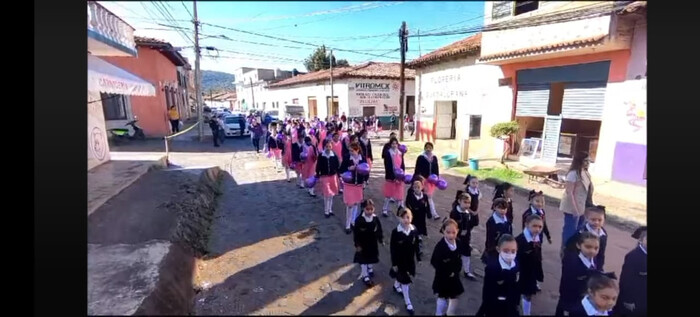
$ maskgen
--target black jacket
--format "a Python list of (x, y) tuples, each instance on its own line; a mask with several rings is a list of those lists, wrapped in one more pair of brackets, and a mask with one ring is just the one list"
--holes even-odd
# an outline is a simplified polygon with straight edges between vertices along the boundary
[(431, 174), (439, 175), (439, 169), (437, 157), (434, 154), (432, 157), (432, 162), (428, 162), (430, 161), (422, 154), (418, 156), (415, 167), (415, 175), (420, 175), (427, 179)]
[[(350, 183), (355, 185), (364, 184), (368, 180), (369, 176), (361, 175), (356, 170), (350, 171), (354, 177)], [(354, 165), (354, 161), (348, 157), (348, 159), (344, 158), (340, 167), (339, 171), (341, 174), (349, 171), (349, 167)], [(367, 162), (364, 156), (362, 156), (358, 164), (367, 163)]]
[[(385, 170), (385, 179), (388, 180), (395, 180), (396, 178), (394, 171), (393, 159), (392, 158), (389, 151), (387, 149), (386, 155), (383, 155), (384, 164)], [(401, 154), (402, 160), (400, 168), (405, 171), (404, 154)], [(403, 178), (399, 180), (403, 181)]]
[(334, 154), (328, 158), (322, 152), (318, 157), (316, 165), (316, 176), (328, 176), (337, 175), (340, 165), (338, 157)]

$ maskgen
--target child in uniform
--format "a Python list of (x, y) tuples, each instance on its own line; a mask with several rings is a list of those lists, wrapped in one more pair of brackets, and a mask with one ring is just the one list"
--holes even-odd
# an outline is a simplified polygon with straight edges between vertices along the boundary
[(405, 207), (411, 210), (413, 214), (412, 223), (417, 229), (417, 230), (420, 235), (427, 236), (426, 218), (431, 218), (429, 203), (427, 195), (424, 194), (423, 187), (424, 180), (421, 176), (417, 176), (413, 181), (412, 186), (408, 189), (405, 201)]
[(379, 218), (374, 215), (374, 203), (370, 198), (362, 202), (363, 213), (357, 217), (353, 231), (354, 233), (353, 238), (356, 251), (354, 258), (354, 262), (360, 264), (362, 272), (361, 277), (362, 281), (370, 288), (373, 284), (372, 278), (374, 274), (372, 264), (379, 263), (378, 246), (379, 243), (383, 244), (383, 230)]
[(437, 185), (427, 182), (428, 177), (432, 174), (439, 175), (438, 159), (432, 152), (434, 147), (432, 143), (426, 142), (424, 146), (424, 152), (418, 156), (415, 166), (415, 176), (422, 176), (426, 181), (424, 181), (425, 192), (428, 197), (430, 207), (430, 211), (433, 219), (438, 220), (440, 217), (436, 211), (434, 202), (432, 198)]
[[(539, 235), (539, 240), (541, 244), (545, 236), (549, 244), (553, 243), (552, 242), (550, 232), (547, 225), (545, 213), (544, 209), (545, 203), (544, 195), (542, 191), (537, 192), (534, 190), (530, 190), (529, 195), (530, 207), (524, 212), (522, 217), (523, 231), (526, 227), (527, 219), (532, 215), (536, 215), (540, 217), (543, 223), (543, 227)], [(544, 273), (539, 273), (536, 286), (537, 291), (541, 291), (540, 285), (543, 281)], [(540, 261), (538, 271), (543, 272), (542, 266)]]
[(356, 142), (349, 145), (350, 153), (347, 159), (343, 159), (340, 169), (340, 174), (350, 171), (352, 175), (352, 178), (350, 182), (344, 184), (343, 200), (346, 205), (346, 233), (351, 234), (351, 226), (354, 225), (358, 212), (358, 207), (363, 198), (363, 186), (366, 176), (357, 173), (356, 166), (362, 163), (366, 163), (366, 161), (360, 153), (360, 145)]
[(384, 217), (388, 217), (388, 207), (392, 198), (397, 201), (399, 206), (403, 206), (402, 198), (404, 188), (403, 177), (397, 178), (395, 174), (394, 170), (398, 168), (405, 171), (405, 166), (403, 158), (404, 155), (398, 150), (398, 140), (393, 137), (390, 141), (391, 146), (386, 155), (383, 157), (385, 170), (385, 182), (383, 190), (385, 199), (382, 213)]
[[(603, 274), (598, 274), (590, 277), (587, 284), (587, 292), (583, 299), (569, 311), (568, 316), (578, 317), (591, 316), (607, 316), (618, 300), (619, 289), (615, 280)], [(647, 315), (639, 315), (643, 316)]]
[(272, 153), (272, 157), (275, 163), (275, 167), (279, 173), (281, 166), (281, 153), (283, 145), (281, 142), (278, 142), (277, 135), (277, 124), (271, 124), (268, 134), (268, 138), (267, 142), (268, 151)]
[(471, 196), (462, 191), (458, 191), (456, 200), (453, 204), (453, 208), (450, 214), (449, 218), (454, 220), (458, 225), (458, 238), (461, 242), (460, 246), (462, 247), (460, 251), (462, 263), (462, 267), (465, 277), (472, 280), (476, 279), (475, 275), (471, 272), (470, 263), (472, 248), (470, 244), (471, 240), (471, 232), (474, 227), (478, 226), (479, 222), (478, 214), (475, 212), (470, 210), (471, 200)]
[(458, 225), (453, 219), (448, 219), (443, 223), (441, 231), (444, 233), (444, 238), (437, 243), (432, 253), (431, 264), (435, 270), (435, 275), (432, 286), (434, 292), (437, 296), (436, 316), (451, 315), (455, 315), (457, 303), (457, 299), (464, 291), (459, 274), (462, 269), (461, 258), (458, 248), (460, 243), (457, 239)]
[(496, 248), (498, 241), (502, 235), (507, 234), (512, 235), (512, 224), (507, 220), (506, 215), (508, 205), (506, 200), (503, 198), (496, 198), (493, 202), (492, 208), (493, 212), (492, 216), (486, 221), (486, 235), (485, 248), (483, 253), (481, 259), (484, 264), (488, 264), (488, 258), (498, 255), (498, 252)]
[(474, 213), (478, 213), (479, 201), (482, 195), (479, 190), (479, 181), (477, 177), (471, 175), (467, 175), (465, 179), (464, 184), (468, 186), (465, 189), (466, 193), (471, 196), (471, 204), (469, 209)]
[(519, 264), (516, 260), (516, 256), (518, 249), (518, 245), (515, 238), (509, 234), (505, 234), (499, 237), (496, 248), (499, 255), (489, 258), (485, 271), (482, 298), (482, 305), (480, 309), (481, 314), (476, 314), (479, 316), (496, 316), (501, 317), (518, 316), (519, 295), (520, 295), (517, 284), (519, 269)]
[(392, 267), (390, 274), (395, 278), (394, 287), (394, 291), (403, 296), (405, 302), (406, 308), (410, 315), (414, 315), (414, 310), (409, 295), (409, 286), (412, 282), (411, 277), (415, 277), (416, 273), (416, 265), (415, 261), (421, 262), (422, 253), (421, 249), (422, 243), (420, 235), (411, 223), (412, 219), (412, 213), (410, 209), (402, 208), (399, 212), (400, 224), (391, 232), (390, 244), (390, 248)]
[(301, 158), (301, 153), (303, 152), (304, 148), (303, 138), (298, 137), (291, 147), (291, 154), (292, 162), (295, 166), (295, 172), (297, 176), (297, 181), (298, 181), (297, 185), (302, 189), (304, 188), (304, 180), (302, 176), (302, 171), (304, 163)]
[(522, 296), (522, 314), (525, 316), (531, 316), (531, 308), (532, 296), (539, 291), (537, 282), (543, 280), (541, 238), (541, 233), (544, 225), (541, 217), (533, 214), (527, 217), (524, 222), (525, 226), (522, 233), (517, 236), (516, 240), (518, 245), (517, 260), (520, 270), (520, 275), (518, 281), (518, 287)]
[[(317, 148), (313, 143), (312, 137), (306, 136), (304, 139), (305, 145), (304, 143), (303, 151), (307, 153), (307, 157), (306, 161), (304, 161), (302, 169), (302, 183), (303, 185), (305, 180), (315, 175), (316, 171), (316, 166), (318, 153)], [(308, 192), (311, 197), (316, 197), (315, 188), (311, 187), (312, 188), (308, 188)]]
[(593, 275), (598, 274), (602, 274), (596, 265), (595, 260), (599, 250), (599, 240), (597, 236), (589, 232), (583, 232), (577, 235), (576, 247), (579, 252), (565, 252), (562, 265), (562, 271), (559, 290), (560, 295), (555, 314), (557, 316), (567, 316), (573, 307), (579, 305), (584, 293), (585, 293), (588, 279)]
[(591, 206), (586, 208), (585, 215), (585, 223), (572, 238), (568, 239), (566, 251), (575, 251), (575, 244), (577, 240), (577, 236), (584, 232), (588, 232), (592, 233), (598, 237), (600, 243), (599, 251), (595, 259), (597, 268), (602, 271), (604, 270), (605, 258), (605, 252), (607, 244), (607, 233), (603, 226), (605, 221), (605, 208), (602, 206)]
[[(338, 131), (337, 131), (332, 134), (331, 140), (332, 138), (332, 148), (334, 153), (338, 158), (338, 159), (341, 165), (343, 161), (343, 145), (341, 141), (340, 140), (340, 135)], [(341, 194), (343, 191), (343, 183), (340, 179), (340, 177), (338, 177), (338, 181), (339, 191)]]
[(332, 206), (333, 198), (338, 192), (338, 172), (340, 165), (339, 160), (332, 150), (332, 143), (327, 139), (323, 141), (324, 151), (319, 155), (316, 167), (316, 176), (319, 177), (319, 181), (324, 199), (324, 214), (326, 218), (330, 217), (333, 213)]
[(282, 162), (285, 170), (285, 174), (287, 182), (291, 182), (290, 175), (290, 171), (292, 163), (292, 145), (291, 136), (289, 130), (284, 130), (283, 135), (285, 136), (283, 137)]
[(619, 283), (620, 291), (618, 300), (614, 310), (614, 315), (625, 316), (647, 316), (647, 226), (642, 226), (633, 233), (632, 237), (638, 240), (638, 246), (627, 254), (624, 259)]
[(512, 198), (515, 194), (513, 185), (507, 182), (505, 182), (496, 186), (495, 190), (494, 199), (499, 198), (503, 198), (507, 201), (508, 205), (507, 211), (506, 213), (506, 217), (511, 224), (513, 224), (514, 217), (513, 212), (513, 207)]

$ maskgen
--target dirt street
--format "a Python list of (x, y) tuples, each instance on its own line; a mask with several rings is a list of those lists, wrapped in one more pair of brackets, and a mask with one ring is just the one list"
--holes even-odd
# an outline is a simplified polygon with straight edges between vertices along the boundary
[[(375, 268), (377, 286), (368, 290), (358, 279), (360, 273), (359, 266), (352, 264), (353, 250), (352, 236), (344, 233), (344, 208), (341, 197), (336, 197), (334, 203), (335, 217), (324, 219), (322, 197), (312, 198), (292, 183), (284, 182), (284, 173), (278, 173), (269, 159), (250, 151), (249, 138), (229, 140), (218, 152), (231, 151), (231, 160), (223, 163), (219, 154), (211, 164), (224, 164), (230, 173), (224, 180), (224, 195), (220, 199), (212, 230), (208, 256), (198, 262), (195, 283), (199, 291), (195, 299), (195, 313), (201, 315), (318, 315), (322, 314), (405, 315), (403, 298), (393, 293), (388, 272), (390, 265), (388, 243), (390, 232), (399, 223), (395, 217), (381, 218), (388, 245), (380, 247), (380, 262)], [(557, 207), (547, 205), (548, 221), (554, 244), (544, 246), (545, 268), (545, 280), (542, 292), (534, 298), (532, 314), (553, 314), (558, 296), (560, 265), (558, 254), (561, 236), (562, 216)], [(435, 313), (435, 300), (431, 287), (434, 271), (429, 263), (432, 250), (441, 236), (437, 230), (441, 221), (429, 221), (429, 237), (425, 240), (424, 262), (419, 265), (416, 279), (410, 291), (416, 314), (431, 315)], [(636, 244), (627, 232), (608, 226), (609, 241), (606, 265), (608, 270), (620, 271), (623, 257)], [(480, 211), (481, 225), (473, 231), (472, 243), (476, 249), (472, 262), (477, 275), (483, 275), (483, 267), (476, 253), (483, 249), (485, 220), (490, 216), (490, 207), (493, 188), (482, 184), (483, 198)], [(463, 280), (466, 291), (460, 298), (458, 314), (474, 314), (480, 305), (482, 285), (481, 276), (477, 282)], [(449, 189), (437, 192), (435, 201), (440, 215), (447, 215), (456, 190), (462, 188), (462, 179), (448, 175)], [(381, 206), (383, 177), (382, 164), (376, 164), (365, 196), (372, 198)], [(529, 206), (526, 197), (517, 197), (514, 204), (516, 216), (514, 227), (516, 235), (521, 232), (520, 215)], [(407, 162), (407, 168), (411, 173), (415, 162)], [(380, 153), (379, 142), (375, 143), (374, 153)], [(205, 158), (199, 157), (196, 164), (204, 164)], [(184, 161), (179, 162), (175, 159), (175, 164), (186, 165)]]

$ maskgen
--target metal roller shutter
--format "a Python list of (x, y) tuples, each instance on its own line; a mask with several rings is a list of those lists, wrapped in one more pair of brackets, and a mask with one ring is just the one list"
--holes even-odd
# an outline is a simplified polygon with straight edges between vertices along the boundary
[(527, 117), (545, 117), (547, 114), (548, 105), (550, 93), (550, 84), (528, 84), (526, 85), (518, 85), (516, 109), (516, 116)]
[(606, 87), (606, 82), (586, 82), (584, 83), (569, 83), (565, 84), (565, 88), (562, 105), (562, 117), (566, 119), (591, 120), (602, 120), (603, 110), (605, 101)]

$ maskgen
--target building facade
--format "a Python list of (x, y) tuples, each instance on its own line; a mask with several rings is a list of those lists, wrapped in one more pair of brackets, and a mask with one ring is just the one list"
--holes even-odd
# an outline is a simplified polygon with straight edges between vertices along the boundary
[[(357, 66), (334, 68), (333, 75), (332, 100), (331, 97), (330, 70), (324, 70), (296, 76), (270, 85), (270, 92), (275, 104), (279, 106), (281, 117), (289, 114), (291, 108), (300, 108), (302, 112), (300, 115), (307, 118), (324, 118), (335, 115), (339, 116), (344, 114), (350, 118), (376, 116), (386, 123), (392, 114), (398, 116), (400, 100), (400, 66), (396, 63), (380, 63), (370, 62)], [(405, 72), (405, 92), (407, 103), (407, 109), (415, 109), (413, 101), (415, 97), (415, 72), (407, 68)], [(406, 113), (413, 113), (413, 110), (407, 110)]]
[(105, 105), (105, 111), (108, 128), (123, 128), (126, 122), (136, 119), (147, 137), (162, 137), (172, 134), (171, 126), (169, 121), (168, 110), (171, 106), (175, 106), (182, 119), (188, 118), (190, 112), (187, 100), (188, 90), (187, 86), (189, 69), (190, 67), (186, 59), (169, 43), (157, 39), (141, 37), (135, 37), (138, 56), (133, 58), (114, 56), (105, 58), (110, 62), (133, 73), (150, 82), (157, 88), (155, 96), (136, 96), (129, 98), (117, 99)]
[(87, 106), (88, 123), (87, 127), (88, 159), (87, 169), (90, 170), (110, 160), (107, 125), (105, 119), (104, 105), (115, 100), (127, 100), (132, 96), (150, 96), (155, 95), (155, 87), (145, 80), (104, 60), (111, 56), (120, 56), (124, 58), (134, 58), (137, 54), (133, 33), (135, 29), (95, 1), (87, 1), (87, 17), (88, 21), (87, 32), (88, 53), (87, 58), (88, 71)]
[(504, 144), (501, 140), (490, 136), (490, 129), (494, 124), (510, 121), (511, 94), (510, 89), (499, 84), (499, 79), (503, 78), (503, 73), (499, 66), (476, 63), (480, 51), (481, 41), (481, 34), (477, 34), (438, 49), (410, 62), (409, 66), (416, 69), (416, 87), (419, 96), (417, 122), (417, 138), (424, 141), (439, 142), (459, 155), (463, 161), (470, 158), (489, 159), (500, 158), (503, 152)]
[(528, 165), (556, 165), (566, 169), (575, 153), (583, 151), (588, 152), (593, 162), (589, 171), (596, 177), (640, 185), (646, 185), (646, 2), (562, 1), (495, 1), (485, 3), (485, 22), (479, 63), (501, 66), (505, 81), (510, 82), (512, 101), (512, 117), (520, 123), (520, 131), (512, 146), (522, 162)]
[(282, 80), (293, 77), (293, 71), (283, 71), (279, 69), (266, 69), (242, 67), (234, 71), (236, 91), (236, 96), (235, 107), (241, 111), (258, 110), (262, 111), (278, 109), (278, 105), (276, 104), (268, 90), (269, 85)]

